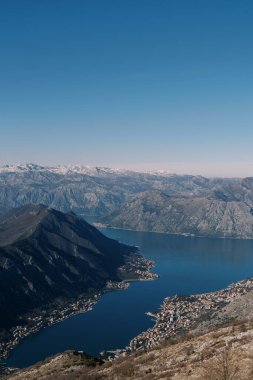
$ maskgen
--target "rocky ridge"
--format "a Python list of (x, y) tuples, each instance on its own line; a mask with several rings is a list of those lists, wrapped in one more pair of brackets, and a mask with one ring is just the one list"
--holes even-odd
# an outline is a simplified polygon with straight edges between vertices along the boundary
[(206, 197), (226, 201), (242, 201), (251, 206), (253, 199), (253, 178), (242, 179), (238, 178), (206, 178), (201, 176), (183, 175), (177, 175), (164, 172), (137, 172), (126, 170), (84, 166), (86, 165), (73, 165), (49, 167), (31, 164), (13, 166), (9, 165), (0, 168), (0, 209), (2, 213), (9, 209), (31, 203), (36, 204), (44, 204), (62, 211), (67, 211), (71, 210), (82, 214), (102, 216), (107, 215), (121, 207), (133, 197), (141, 192), (155, 190), (171, 196), (184, 197)]
[(219, 237), (226, 237), (246, 239), (253, 239), (253, 210), (251, 205), (243, 201), (229, 200), (230, 201), (203, 197), (184, 197), (172, 196), (156, 191), (147, 191), (137, 195), (127, 202), (121, 208), (109, 215), (101, 218), (101, 222), (111, 227), (136, 230), (188, 235), (196, 236)]
[(166, 172), (136, 172), (128, 170), (80, 165), (71, 165), (50, 167), (33, 164), (11, 166), (7, 165), (0, 167), (0, 215), (12, 208), (28, 204), (43, 204), (64, 212), (73, 211), (78, 214), (96, 216), (98, 222), (104, 223), (114, 227), (161, 232), (218, 237), (253, 238), (252, 222), (253, 218), (253, 178), (207, 178), (200, 176), (170, 174)]

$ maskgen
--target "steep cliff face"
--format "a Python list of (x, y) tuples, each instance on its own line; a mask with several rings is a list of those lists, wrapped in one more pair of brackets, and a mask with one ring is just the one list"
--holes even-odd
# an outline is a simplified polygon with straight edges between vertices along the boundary
[(121, 280), (118, 270), (120, 266), (124, 265), (128, 256), (137, 248), (126, 246), (106, 237), (95, 228), (71, 212), (66, 214), (40, 205), (28, 205), (12, 211), (0, 218), (0, 326), (8, 328), (18, 316), (36, 307), (44, 305), (57, 299), (71, 297), (86, 292), (90, 288), (101, 289), (108, 280)]
[(204, 197), (171, 197), (163, 193), (150, 191), (139, 194), (117, 211), (102, 219), (103, 222), (114, 227), (137, 230), (183, 234), (190, 234), (200, 236), (224, 237), (243, 238), (253, 238), (253, 214), (251, 206), (244, 202), (232, 200), (230, 201)]

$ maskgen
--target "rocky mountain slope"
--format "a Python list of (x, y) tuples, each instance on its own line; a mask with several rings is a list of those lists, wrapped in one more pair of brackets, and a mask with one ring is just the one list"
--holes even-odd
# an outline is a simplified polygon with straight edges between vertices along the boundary
[(253, 178), (238, 179), (206, 178), (200, 176), (182, 175), (175, 175), (164, 172), (147, 173), (86, 166), (68, 166), (46, 167), (33, 164), (9, 166), (0, 167), (0, 212), (4, 212), (9, 209), (31, 203), (37, 204), (41, 203), (62, 211), (73, 211), (84, 214), (101, 216), (106, 215), (116, 210), (138, 193), (152, 190), (159, 191), (171, 196), (184, 197), (208, 197), (214, 199), (226, 201), (243, 201), (250, 205), (253, 205)]
[(104, 223), (113, 227), (145, 231), (163, 232), (167, 233), (186, 234), (200, 236), (243, 238), (253, 238), (253, 211), (252, 206), (243, 201), (215, 199), (211, 197), (173, 197), (161, 192), (148, 191), (139, 194), (123, 205), (120, 209), (101, 219)]
[[(124, 272), (118, 269), (127, 264), (136, 249), (119, 243), (106, 237), (95, 228), (71, 212), (66, 214), (40, 205), (28, 205), (11, 211), (0, 219), (0, 328), (10, 328), (19, 316), (37, 307), (44, 306), (52, 301), (61, 303), (66, 299), (82, 294), (87, 293), (89, 289), (102, 289), (108, 280), (113, 281), (121, 281), (124, 276)], [(131, 276), (131, 274), (126, 271), (126, 275)]]

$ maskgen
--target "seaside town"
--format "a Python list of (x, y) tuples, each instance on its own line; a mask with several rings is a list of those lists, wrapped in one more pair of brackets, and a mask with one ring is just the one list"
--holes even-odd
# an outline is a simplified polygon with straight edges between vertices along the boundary
[(18, 325), (12, 328), (9, 333), (9, 337), (8, 341), (4, 341), (0, 342), (0, 358), (6, 358), (9, 354), (10, 350), (16, 347), (21, 340), (29, 335), (37, 332), (44, 327), (51, 326), (52, 324), (60, 322), (73, 315), (85, 312), (91, 310), (92, 308), (98, 301), (101, 296), (102, 292), (97, 292), (90, 296), (80, 296), (76, 301), (71, 303), (67, 303), (63, 306), (60, 306), (55, 309), (50, 308), (41, 310), (30, 314), (26, 316), (26, 325)]
[(147, 311), (147, 315), (155, 318), (155, 323), (154, 327), (150, 328), (131, 340), (127, 351), (132, 351), (144, 348), (148, 349), (154, 347), (163, 340), (174, 336), (182, 332), (186, 332), (193, 328), (196, 322), (208, 316), (210, 312), (214, 312), (219, 310), (244, 294), (245, 294), (253, 289), (253, 279), (247, 279), (230, 285), (226, 288), (222, 290), (210, 293), (196, 295), (184, 296), (176, 295), (171, 297), (165, 298), (160, 311), (152, 313)]

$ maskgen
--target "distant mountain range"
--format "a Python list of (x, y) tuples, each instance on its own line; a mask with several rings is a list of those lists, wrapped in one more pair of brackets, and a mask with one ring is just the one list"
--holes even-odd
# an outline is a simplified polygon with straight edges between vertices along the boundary
[(172, 197), (160, 192), (148, 191), (138, 195), (125, 204), (118, 210), (107, 216), (102, 218), (102, 222), (113, 227), (143, 231), (149, 231), (201, 236), (243, 238), (241, 239), (253, 238), (253, 208), (244, 202), (233, 200), (229, 201), (203, 197)]
[(53, 302), (57, 302), (83, 294), (87, 293), (89, 289), (103, 289), (107, 281), (122, 281), (122, 276), (118, 269), (125, 264), (129, 256), (136, 252), (136, 248), (127, 246), (106, 237), (94, 227), (72, 213), (65, 214), (41, 205), (28, 205), (11, 211), (0, 219), (0, 327), (8, 329), (13, 325), (18, 317), (36, 308)]
[[(12, 208), (28, 204), (43, 204), (65, 212), (72, 211), (84, 215), (95, 215), (98, 221), (103, 221), (113, 226), (163, 232), (185, 233), (212, 236), (227, 236), (253, 238), (251, 226), (251, 214), (253, 206), (253, 177), (247, 178), (207, 178), (200, 176), (170, 174), (166, 172), (137, 172), (126, 170), (73, 165), (67, 166), (47, 167), (34, 164), (25, 164), (27, 165), (5, 166), (0, 168), (0, 213), (4, 213)], [(153, 214), (147, 213), (141, 209), (141, 204), (147, 196), (149, 203), (154, 201)], [(181, 212), (182, 218), (178, 217)], [(169, 202), (167, 196), (171, 197)]]
[(43, 166), (31, 163), (26, 164), (12, 165), (5, 165), (0, 168), (0, 173), (12, 173), (19, 172), (19, 173), (39, 171), (43, 172), (49, 172), (61, 174), (69, 174), (74, 173), (92, 175), (104, 175), (112, 173), (127, 173), (127, 172), (131, 173), (131, 171), (122, 169), (112, 169), (105, 167), (94, 167), (87, 165), (61, 165), (53, 167), (47, 166)]

